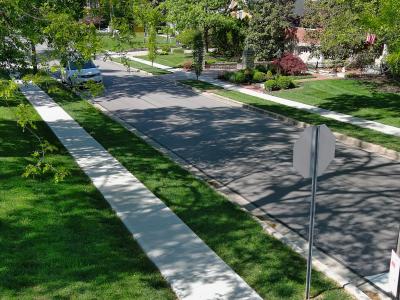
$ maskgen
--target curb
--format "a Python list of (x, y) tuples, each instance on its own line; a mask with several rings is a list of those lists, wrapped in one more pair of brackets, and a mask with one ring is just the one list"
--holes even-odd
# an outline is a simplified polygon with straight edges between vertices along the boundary
[[(345, 145), (352, 147), (358, 148), (368, 152), (376, 154), (395, 161), (400, 161), (400, 152), (384, 147), (380, 145), (368, 142), (337, 132), (333, 132), (338, 141)], [(180, 85), (190, 88), (194, 91), (200, 94), (211, 95), (217, 97), (224, 101), (234, 103), (245, 109), (256, 112), (261, 113), (270, 117), (281, 121), (287, 124), (294, 126), (298, 128), (304, 128), (310, 126), (310, 124), (276, 113), (247, 104), (210, 92), (206, 92), (190, 86), (180, 82), (176, 80), (170, 80)]]
[[(102, 106), (89, 99), (89, 101), (94, 107), (118, 123), (131, 132), (137, 135), (163, 154), (167, 156), (175, 162), (222, 195), (229, 201), (248, 213), (257, 221), (266, 233), (274, 237), (305, 258), (307, 257), (307, 241), (294, 232), (289, 229), (272, 218), (264, 211), (257, 207), (233, 190), (224, 186), (216, 180), (209, 177), (200, 169), (185, 160), (160, 144), (155, 140), (140, 131), (120, 118), (114, 115)], [(354, 273), (318, 249), (314, 249), (313, 267), (333, 280), (356, 299), (362, 300), (366, 300), (370, 299), (364, 291), (365, 290), (375, 295), (379, 295), (384, 299), (379, 291), (368, 284), (365, 279)]]

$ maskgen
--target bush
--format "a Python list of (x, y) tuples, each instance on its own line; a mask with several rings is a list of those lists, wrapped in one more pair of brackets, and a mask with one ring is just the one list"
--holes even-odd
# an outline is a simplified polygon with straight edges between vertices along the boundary
[(188, 71), (192, 70), (193, 66), (193, 62), (191, 60), (187, 60), (189, 61), (185, 61), (182, 65), (182, 68), (186, 71)]
[(161, 53), (159, 54), (164, 55), (168, 55), (170, 53), (171, 49), (172, 48), (168, 45), (162, 45), (161, 48)]
[(196, 30), (192, 29), (185, 29), (187, 30), (183, 30), (175, 39), (183, 45), (190, 48), (193, 46), (194, 38), (197, 32)]
[(261, 72), (266, 73), (268, 71), (268, 67), (264, 65), (257, 65), (255, 68), (256, 70)]
[(229, 81), (230, 81), (234, 83), (242, 83), (246, 82), (246, 74), (245, 76), (244, 72), (239, 71), (231, 73), (230, 78), (229, 76)]
[(255, 82), (264, 82), (266, 79), (266, 74), (264, 72), (256, 71), (255, 71), (253, 75), (252, 81), (253, 80)]
[(269, 71), (266, 73), (266, 80), (269, 80), (274, 79), (274, 76), (271, 70), (267, 70)]
[(295, 85), (292, 79), (288, 77), (284, 76), (279, 76), (276, 80), (277, 83), (280, 89), (290, 89), (295, 87)]
[(184, 53), (184, 49), (182, 48), (176, 48), (171, 51), (174, 53), (179, 54), (183, 54)]
[(393, 76), (397, 78), (400, 77), (400, 52), (393, 52), (388, 55), (386, 59), (386, 62), (389, 68), (390, 72)]
[(298, 75), (303, 73), (307, 71), (307, 65), (298, 57), (290, 53), (287, 53), (281, 58), (274, 61), (273, 64), (274, 65), (284, 74), (289, 75)]
[(252, 81), (253, 77), (255, 71), (253, 69), (247, 68), (243, 71), (242, 72), (245, 76), (247, 82), (248, 82)]
[(266, 90), (271, 91), (275, 91), (280, 90), (280, 88), (278, 84), (277, 80), (273, 79), (269, 80), (267, 80), (264, 84), (265, 91)]

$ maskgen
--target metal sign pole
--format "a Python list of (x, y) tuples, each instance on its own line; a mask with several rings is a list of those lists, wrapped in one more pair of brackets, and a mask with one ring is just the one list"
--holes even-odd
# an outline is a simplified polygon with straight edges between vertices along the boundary
[[(400, 227), (399, 230), (397, 241), (397, 246), (396, 251), (397, 255), (399, 255), (400, 257)], [(397, 292), (397, 296), (396, 299), (399, 300), (400, 300), (400, 279), (398, 282)], [(399, 275), (400, 277), (400, 274)]]
[(319, 138), (320, 130), (319, 126), (314, 126), (313, 131), (312, 148), (311, 157), (312, 165), (311, 163), (312, 171), (312, 191), (310, 207), (309, 233), (308, 257), (307, 264), (306, 292), (306, 299), (309, 300), (310, 298), (311, 277), (312, 269), (312, 252), (313, 248), (314, 228), (315, 214), (316, 206), (315, 202), (317, 187), (317, 177), (318, 164)]

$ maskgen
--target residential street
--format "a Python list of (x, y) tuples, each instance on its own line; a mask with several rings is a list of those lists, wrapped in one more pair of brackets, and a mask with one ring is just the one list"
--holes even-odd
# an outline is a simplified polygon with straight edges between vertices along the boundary
[[(300, 130), (258, 113), (248, 111), (237, 106), (228, 104), (215, 97), (199, 95), (187, 88), (181, 87), (156, 77), (149, 77), (136, 73), (128, 74), (123, 66), (98, 60), (96, 64), (100, 65), (106, 88), (105, 96), (95, 100), (101, 105), (195, 166), (207, 174), (231, 188), (275, 218), (303, 236), (307, 235), (310, 182), (301, 178), (292, 168), (292, 148)], [(316, 235), (315, 245), (363, 276), (373, 275), (389, 270), (390, 250), (395, 247), (400, 219), (400, 163), (357, 149), (348, 147), (338, 143), (335, 160), (325, 175), (319, 179), (317, 204)]]

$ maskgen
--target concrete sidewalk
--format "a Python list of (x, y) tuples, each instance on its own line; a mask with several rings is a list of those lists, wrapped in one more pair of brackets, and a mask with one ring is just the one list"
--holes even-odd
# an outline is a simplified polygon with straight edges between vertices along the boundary
[(32, 104), (41, 117), (48, 125), (73, 157), (80, 167), (89, 177), (140, 245), (147, 255), (154, 263), (169, 283), (179, 299), (261, 299), (259, 295), (253, 290), (227, 265), (160, 200), (154, 195), (135, 177), (127, 170), (58, 105), (44, 92), (34, 85), (30, 84), (20, 86), (21, 91)]
[[(228, 90), (237, 91), (248, 95), (253, 96), (277, 103), (286, 106), (302, 110), (342, 122), (377, 131), (386, 134), (400, 137), (400, 128), (360, 118), (345, 114), (324, 109), (314, 106), (295, 101), (290, 100), (274, 96), (256, 91), (241, 87), (237, 85), (214, 78), (203, 74), (199, 79), (206, 82), (222, 87)], [(164, 75), (178, 80), (187, 79), (194, 79), (197, 77), (191, 72), (184, 72), (180, 69), (176, 69), (160, 64), (154, 63), (154, 67), (170, 71), (174, 74), (168, 75)], [(152, 65), (149, 61), (135, 57), (131, 55), (128, 55), (129, 59), (148, 65)]]

